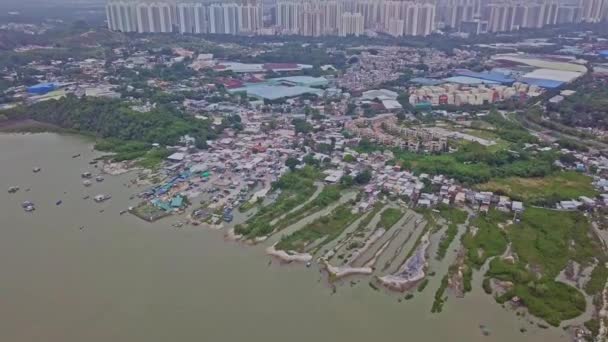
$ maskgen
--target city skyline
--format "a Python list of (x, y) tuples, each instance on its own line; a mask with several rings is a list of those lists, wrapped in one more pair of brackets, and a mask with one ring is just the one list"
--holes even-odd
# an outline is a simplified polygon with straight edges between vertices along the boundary
[(383, 0), (379, 1), (365, 0), (278, 0), (271, 5), (264, 4), (260, 1), (184, 1), (108, 0), (106, 8), (107, 23), (110, 30), (125, 32), (152, 33), (212, 34), (295, 35), (311, 36), (350, 35), (358, 36), (370, 32), (378, 32), (396, 36), (427, 36), (438, 30), (448, 29), (470, 34), (493, 32), (505, 32), (571, 23), (597, 23), (607, 18), (608, 0), (538, 0), (534, 1), (514, 0)]

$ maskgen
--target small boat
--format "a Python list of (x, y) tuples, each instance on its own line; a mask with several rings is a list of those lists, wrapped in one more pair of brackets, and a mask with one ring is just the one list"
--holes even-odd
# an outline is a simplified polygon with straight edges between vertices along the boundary
[(17, 193), (15, 192), (19, 191), (19, 187), (17, 186), (11, 186), (10, 188), (9, 186), (8, 193)]
[(81, 156), (81, 154), (76, 154), (71, 157), (73, 158), (77, 158)]
[(87, 179), (92, 177), (92, 174), (89, 172), (85, 172), (81, 174), (81, 177)]
[(105, 179), (101, 176), (98, 176), (95, 178), (97, 182), (103, 182), (104, 180)]
[(86, 200), (90, 198), (90, 196), (88, 195), (85, 196), (81, 199)]
[(34, 204), (30, 201), (25, 201), (22, 203), (22, 207), (26, 212), (30, 212), (35, 210), (35, 208)]
[(60, 200), (56, 202), (57, 207), (58, 206), (62, 204), (62, 200)]
[(80, 226), (79, 229), (82, 230), (84, 229), (84, 226)]
[(118, 213), (121, 215), (122, 215), (128, 212), (126, 211), (128, 210), (123, 210)]
[(31, 170), (35, 173), (37, 173), (41, 171), (41, 168), (40, 167), (36, 167)]
[(92, 182), (91, 184), (91, 181), (87, 180), (84, 180), (83, 183), (83, 185), (87, 187), (90, 186), (91, 186)]
[(90, 165), (94, 165), (97, 164), (97, 161), (95, 160), (89, 162)]
[(312, 263), (310, 261), (306, 263), (306, 267), (311, 267)]
[(94, 200), (99, 203), (102, 202), (103, 202), (111, 198), (111, 196), (109, 195), (103, 194), (99, 194), (94, 197)]

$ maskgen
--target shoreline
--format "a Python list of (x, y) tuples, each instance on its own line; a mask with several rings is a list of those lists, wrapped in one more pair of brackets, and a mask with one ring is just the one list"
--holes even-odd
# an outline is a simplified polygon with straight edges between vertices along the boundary
[(294, 254), (289, 254), (288, 252), (281, 250), (277, 250), (275, 247), (277, 243), (265, 249), (266, 250), (266, 254), (279, 259), (285, 262), (308, 262), (312, 261), (313, 257), (310, 253), (303, 253), (291, 252)]

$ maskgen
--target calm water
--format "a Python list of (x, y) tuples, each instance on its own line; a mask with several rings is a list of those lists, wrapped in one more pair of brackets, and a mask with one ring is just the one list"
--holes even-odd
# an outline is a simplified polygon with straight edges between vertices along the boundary
[[(213, 231), (198, 227), (171, 228), (174, 218), (150, 225), (130, 215), (119, 216), (119, 211), (129, 206), (129, 196), (138, 190), (122, 186), (133, 176), (107, 177), (105, 182), (85, 189), (81, 184), (80, 172), (95, 170), (87, 164), (95, 154), (87, 142), (77, 137), (49, 134), (0, 136), (0, 341), (79, 341), (147, 341), (280, 341), (369, 341), (378, 339), (412, 341), (566, 341), (561, 329), (544, 330), (536, 328), (495, 304), (490, 297), (477, 290), (465, 299), (450, 298), (441, 314), (432, 316), (430, 309), (441, 275), (435, 276), (425, 291), (409, 301), (398, 302), (396, 296), (373, 291), (365, 279), (356, 285), (344, 284), (333, 295), (316, 269), (295, 265), (269, 265), (263, 246), (247, 247), (223, 241), (223, 231)], [(86, 194), (93, 195), (107, 192), (114, 197), (101, 205), (81, 198)], [(23, 200), (32, 200), (38, 208), (33, 214), (25, 213), (19, 205)], [(493, 333), (488, 337), (481, 335), (479, 324), (485, 324)], [(22, 190), (10, 196), (6, 191), (10, 185), (20, 185)], [(43, 168), (37, 175), (30, 170), (36, 166)], [(529, 330), (524, 335), (518, 331), (522, 326)], [(57, 200), (64, 200), (61, 206), (54, 205)], [(71, 158), (81, 152), (82, 158)]]

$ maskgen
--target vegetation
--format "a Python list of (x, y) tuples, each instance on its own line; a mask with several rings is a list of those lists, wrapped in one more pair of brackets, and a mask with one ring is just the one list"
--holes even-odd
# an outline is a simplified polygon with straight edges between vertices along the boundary
[[(478, 143), (463, 143), (456, 153), (435, 155), (421, 154), (398, 149), (392, 149), (398, 163), (403, 167), (416, 173), (441, 174), (456, 179), (462, 183), (470, 185), (487, 182), (495, 178), (518, 177), (545, 177), (554, 171), (553, 162), (556, 156), (551, 152), (544, 152), (534, 155), (522, 149), (518, 149), (513, 146), (510, 150), (503, 149), (493, 150)], [(358, 152), (369, 152), (385, 148), (362, 139), (358, 147)]]
[(486, 276), (482, 282), (482, 287), (485, 293), (488, 294), (492, 294), (492, 289), (491, 282), (490, 278), (487, 278)]
[[(533, 315), (543, 319), (550, 324), (556, 326), (562, 321), (576, 317), (585, 311), (586, 302), (581, 292), (568, 285), (554, 280), (571, 259), (584, 266), (591, 264), (597, 255), (602, 259), (603, 252), (599, 243), (590, 233), (590, 224), (580, 212), (563, 212), (537, 208), (528, 208), (522, 217), (520, 224), (510, 226), (507, 230), (507, 236), (512, 244), (512, 250), (517, 256), (517, 261), (513, 262), (497, 258), (491, 261), (487, 276), (514, 283), (513, 287), (497, 299), (500, 303), (517, 296)], [(595, 272), (597, 279), (604, 270), (599, 270)], [(595, 284), (589, 290), (594, 291)]]
[(600, 321), (596, 318), (594, 318), (584, 322), (584, 326), (591, 332), (592, 336), (597, 336), (599, 333), (600, 325)]
[(417, 291), (420, 292), (424, 291), (424, 290), (428, 284), (429, 280), (426, 278), (422, 280), (417, 287)]
[(468, 216), (468, 214), (466, 211), (453, 207), (445, 205), (440, 205), (438, 208), (440, 216), (446, 220), (446, 221), (457, 225), (465, 223)]
[(406, 213), (397, 208), (388, 208), (380, 214), (380, 219), (377, 224), (375, 228), (383, 228), (387, 230), (391, 229), (404, 215)]
[(362, 215), (352, 213), (352, 206), (348, 203), (339, 206), (328, 215), (322, 217), (316, 220), (297, 231), (289, 235), (282, 237), (276, 248), (282, 250), (304, 252), (311, 243), (316, 243), (315, 248), (319, 249), (327, 243), (335, 239), (352, 223)]
[(467, 261), (478, 270), (484, 264), (489, 257), (501, 255), (506, 250), (507, 242), (506, 233), (497, 224), (504, 222), (509, 218), (504, 213), (491, 209), (486, 216), (479, 216), (471, 222), (471, 226), (467, 232), (463, 235), (462, 242), (467, 251)]
[(566, 126), (575, 127), (585, 127), (608, 128), (608, 91), (606, 81), (601, 79), (596, 79), (592, 82), (588, 82), (577, 90), (576, 94), (566, 97), (560, 104), (549, 104), (548, 109), (559, 114), (551, 119), (557, 119)]
[(303, 203), (314, 194), (316, 188), (313, 183), (319, 176), (318, 170), (308, 166), (294, 172), (290, 172), (282, 176), (273, 186), (276, 190), (280, 190), (281, 192), (277, 199), (272, 203), (261, 208), (250, 218), (244, 224), (235, 226), (235, 232), (246, 236), (249, 238), (253, 238), (270, 234), (274, 228), (271, 224), (272, 221)]
[(438, 246), (438, 249), (436, 255), (436, 260), (443, 260), (446, 254), (449, 247), (456, 236), (458, 232), (457, 224), (450, 223), (447, 229)]
[(433, 301), (431, 312), (434, 313), (440, 313), (447, 298), (447, 297), (448, 296), (444, 297), (444, 293), (448, 285), (448, 276), (447, 274), (442, 278), (440, 286), (437, 290), (434, 296), (434, 303)]
[(316, 197), (295, 211), (289, 212), (274, 225), (274, 230), (281, 230), (299, 221), (305, 217), (322, 209), (339, 200), (341, 196), (341, 187), (336, 185), (331, 185), (325, 187)]
[(577, 198), (581, 196), (595, 197), (597, 193), (592, 184), (591, 178), (583, 174), (575, 172), (558, 172), (542, 178), (529, 178), (513, 177), (501, 179), (496, 179), (478, 186), (479, 189), (504, 194), (516, 200), (519, 200), (539, 205), (550, 205), (562, 200)]
[(599, 293), (603, 290), (605, 285), (608, 280), (608, 269), (603, 262), (599, 262), (594, 268), (589, 279), (584, 288), (585, 292), (589, 295), (595, 295)]

